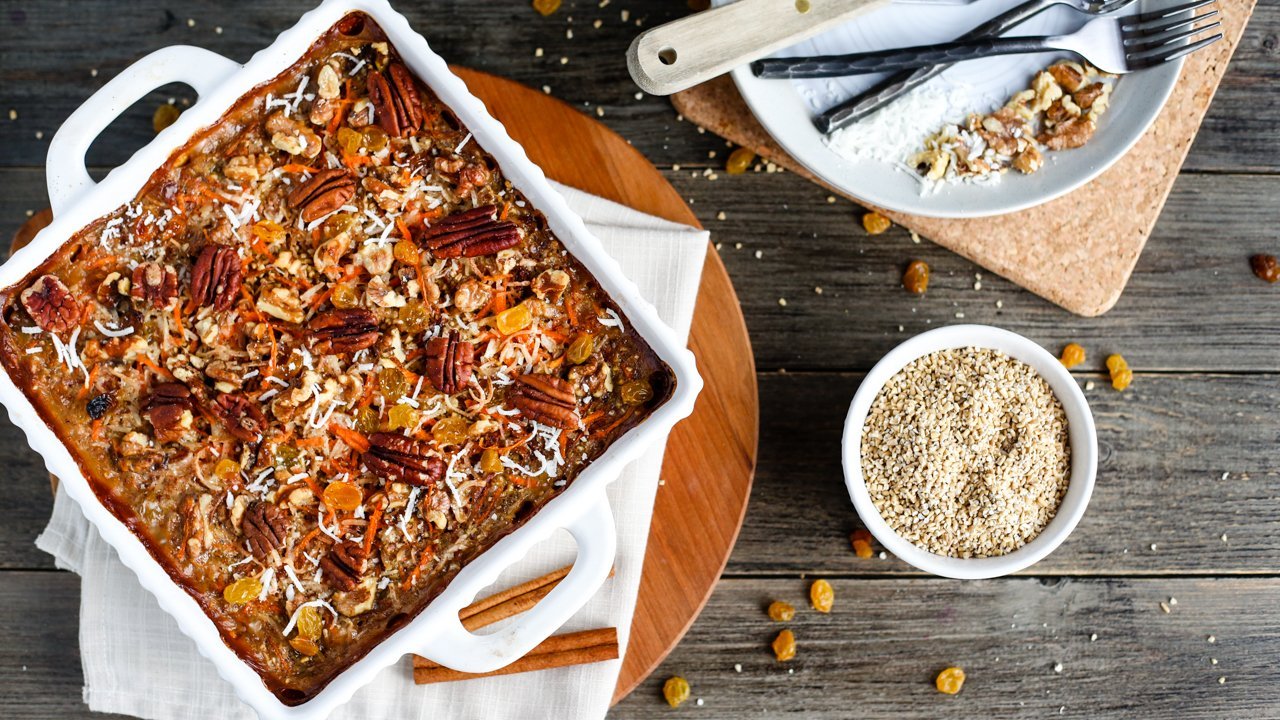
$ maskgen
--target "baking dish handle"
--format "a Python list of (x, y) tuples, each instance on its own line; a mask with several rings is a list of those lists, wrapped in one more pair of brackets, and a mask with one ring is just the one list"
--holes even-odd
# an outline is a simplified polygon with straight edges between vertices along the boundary
[(52, 210), (57, 217), (95, 184), (86, 169), (85, 156), (92, 142), (117, 116), (151, 91), (169, 83), (182, 82), (194, 88), (199, 96), (204, 96), (241, 68), (239, 64), (217, 53), (193, 46), (172, 46), (155, 51), (132, 64), (98, 90), (67, 119), (51, 141), (47, 159), (47, 181)]
[(451, 620), (442, 624), (440, 628), (416, 653), (436, 663), (462, 672), (481, 673), (496, 670), (518, 660), (560, 628), (590, 600), (608, 577), (612, 569), (616, 551), (616, 528), (608, 500), (602, 491), (598, 500), (577, 518), (563, 527), (573, 535), (577, 548), (577, 556), (570, 572), (549, 594), (529, 610), (515, 617), (510, 624), (493, 633), (479, 635), (466, 631), (459, 618), (461, 607), (449, 609)]

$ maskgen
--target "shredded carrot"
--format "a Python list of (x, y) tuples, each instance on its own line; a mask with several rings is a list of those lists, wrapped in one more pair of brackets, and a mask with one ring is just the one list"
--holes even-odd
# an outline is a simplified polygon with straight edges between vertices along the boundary
[(511, 206), (511, 202), (504, 202), (502, 210), (499, 217), (499, 220), (504, 221), (506, 220), (510, 212)]
[(582, 419), (583, 426), (588, 428), (598, 419), (604, 415), (603, 409), (589, 414)]
[(366, 558), (370, 554), (379, 523), (382, 517), (386, 502), (382, 502), (374, 509), (365, 532), (363, 548)]
[(525, 444), (536, 434), (531, 432), (529, 435), (518, 441), (510, 445), (502, 447), (496, 448), (499, 452), (504, 454)]
[(632, 406), (627, 409), (617, 420), (608, 426), (598, 431), (593, 431), (590, 436), (593, 438), (597, 438), (606, 435), (623, 423), (634, 413), (636, 407)]
[(165, 378), (170, 378), (172, 377), (168, 370), (160, 366), (147, 355), (145, 354), (138, 354), (137, 360), (148, 367), (158, 375)]
[(302, 448), (323, 447), (327, 439), (323, 437), (317, 436), (318, 437), (306, 438), (302, 438), (295, 441), (294, 444), (297, 447)]
[(533, 479), (516, 473), (509, 473), (507, 476), (510, 481), (515, 484), (522, 487), (533, 487), (535, 484)]
[(282, 170), (287, 173), (299, 173), (306, 172), (314, 174), (321, 172), (318, 169), (304, 164), (296, 163), (290, 163), (281, 167)]
[(335, 422), (329, 424), (329, 429), (349, 446), (362, 454), (370, 449), (370, 443), (367, 437), (355, 430), (343, 426)]
[(403, 220), (401, 216), (397, 216), (395, 219), (396, 226), (400, 233), (402, 238), (407, 241), (412, 241), (412, 237), (408, 225)]
[(306, 534), (292, 550), (291, 553), (291, 557), (301, 552), (304, 547), (320, 533), (319, 527), (316, 527)]
[(185, 341), (185, 328), (182, 319), (182, 313), (180, 304), (175, 303), (173, 311), (173, 317), (178, 335), (181, 339)]
[(401, 585), (401, 589), (407, 589), (413, 585), (430, 560), (434, 558), (434, 551), (430, 545), (424, 546), (424, 548), (417, 564), (414, 569)]
[(92, 421), (91, 425), (92, 429), (91, 437), (94, 441), (99, 442), (101, 441), (102, 429), (102, 421), (100, 418)]
[(366, 383), (364, 392), (361, 398), (357, 403), (357, 408), (362, 409), (370, 405), (372, 401), (375, 387), (375, 382), (371, 381)]

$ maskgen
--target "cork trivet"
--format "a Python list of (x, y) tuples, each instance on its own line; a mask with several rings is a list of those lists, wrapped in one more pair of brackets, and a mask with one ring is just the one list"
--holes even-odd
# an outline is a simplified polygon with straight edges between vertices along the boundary
[[(1067, 195), (1034, 208), (1000, 216), (974, 219), (945, 219), (921, 217), (879, 210), (899, 224), (953, 251), (1076, 314), (1093, 317), (1105, 313), (1117, 302), (1159, 215), (1255, 5), (1255, 0), (1219, 0), (1224, 40), (1189, 56), (1170, 99), (1151, 127), (1130, 152), (1099, 177)], [(786, 154), (755, 119), (730, 78), (724, 76), (672, 96), (675, 108), (687, 119), (798, 174), (823, 184)]]

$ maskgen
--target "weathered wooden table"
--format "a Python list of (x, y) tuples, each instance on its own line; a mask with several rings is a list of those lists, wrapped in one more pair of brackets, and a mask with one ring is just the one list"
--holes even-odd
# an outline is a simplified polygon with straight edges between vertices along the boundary
[[(719, 717), (1280, 717), (1280, 328), (1280, 290), (1253, 278), (1246, 259), (1254, 252), (1280, 252), (1275, 226), (1280, 209), (1280, 3), (1261, 2), (1166, 210), (1121, 302), (1102, 319), (1078, 319), (936, 247), (895, 231), (871, 239), (858, 226), (859, 209), (788, 173), (701, 178), (701, 169), (722, 166), (728, 147), (678, 119), (663, 98), (636, 98), (622, 55), (637, 31), (689, 12), (680, 0), (567, 0), (556, 15), (542, 19), (523, 1), (451, 0), (398, 5), (450, 61), (509, 76), (597, 113), (663, 169), (716, 237), (742, 301), (754, 343), (762, 404), (760, 463), (747, 521), (722, 583), (687, 637), (655, 675), (613, 712), (617, 718), (670, 717), (658, 688), (671, 673), (685, 675), (704, 704), (678, 712)], [(847, 405), (864, 371), (902, 338), (961, 317), (1025, 333), (1054, 351), (1072, 339), (1089, 348), (1089, 370), (1079, 373), (1097, 417), (1102, 459), (1092, 505), (1073, 537), (1055, 554), (1018, 578), (958, 583), (922, 576), (892, 558), (857, 560), (847, 536), (858, 524), (841, 482), (839, 435)], [(2, 1), (0, 14), (0, 237), (9, 237), (27, 212), (47, 205), (42, 168), (49, 137), (71, 110), (107, 79), (145, 52), (170, 44), (195, 43), (244, 61), (313, 4), (307, 0), (263, 0), (235, 5), (208, 0), (72, 3)], [(0, 423), (0, 595), (0, 716), (31, 718), (84, 718), (77, 638), (79, 584), (31, 544), (51, 510), (43, 466), (16, 429)], [(831, 579), (838, 599), (830, 617), (802, 610), (793, 626), (799, 639), (798, 659), (781, 666), (766, 649), (775, 630), (762, 608), (775, 597), (803, 606), (809, 578)], [(91, 149), (90, 163), (105, 170), (150, 137), (149, 113), (167, 97), (190, 98), (190, 89), (177, 87), (144, 100)], [(936, 271), (927, 298), (911, 297), (898, 286), (901, 269), (909, 258), (925, 258)], [(1136, 369), (1133, 387), (1119, 395), (1097, 370), (1110, 352), (1122, 352)], [(970, 675), (962, 695), (946, 698), (932, 689), (933, 674), (950, 663), (964, 666)]]

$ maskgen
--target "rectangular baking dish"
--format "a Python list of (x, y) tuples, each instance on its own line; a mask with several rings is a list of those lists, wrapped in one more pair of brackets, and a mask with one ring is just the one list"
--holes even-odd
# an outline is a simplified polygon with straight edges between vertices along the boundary
[[(692, 355), (664, 324), (542, 173), (446, 64), (385, 0), (327, 0), (242, 66), (216, 53), (190, 46), (172, 46), (146, 56), (116, 76), (72, 114), (51, 142), (46, 171), (54, 221), (0, 268), (0, 287), (19, 282), (83, 227), (133, 198), (155, 170), (198, 131), (214, 123), (245, 93), (289, 68), (320, 35), (350, 12), (364, 12), (380, 25), (409, 68), (447, 104), (500, 166), (505, 176), (544, 214), (552, 231), (622, 309), (626, 320), (672, 370), (676, 385), (668, 401), (618, 440), (530, 520), (464, 568), (433, 602), (303, 704), (286, 705), (268, 690), (254, 670), (223, 642), (214, 623), (151, 555), (141, 540), (101, 503), (76, 461), (6, 372), (0, 369), (0, 403), (101, 535), (240, 696), (261, 718), (302, 719), (326, 717), (383, 669), (411, 652), (465, 672), (487, 672), (511, 663), (554, 632), (589, 600), (606, 578), (614, 561), (616, 532), (604, 489), (625, 465), (667, 435), (673, 425), (690, 413), (702, 385)], [(549, 596), (513, 623), (494, 633), (476, 636), (462, 628), (457, 612), (534, 546), (562, 527), (574, 535), (578, 553), (573, 570)], [(173, 124), (100, 183), (91, 180), (83, 162), (88, 146), (117, 115), (153, 89), (173, 81), (194, 87), (200, 99)]]

